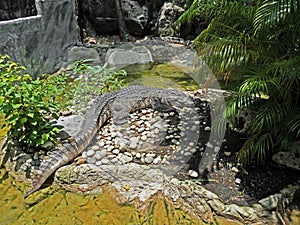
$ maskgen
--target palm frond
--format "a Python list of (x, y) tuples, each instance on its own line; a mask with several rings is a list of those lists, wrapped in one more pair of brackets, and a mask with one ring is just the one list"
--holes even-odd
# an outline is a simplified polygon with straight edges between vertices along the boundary
[(199, 0), (194, 0), (190, 7), (187, 9), (185, 11), (176, 21), (176, 23), (184, 23), (193, 21), (193, 20), (199, 16), (200, 5), (199, 4)]
[[(227, 35), (223, 34), (216, 36), (214, 31), (210, 31), (209, 28), (196, 38), (196, 43), (201, 42), (205, 42), (205, 38), (211, 44), (206, 45), (199, 50), (199, 55), (203, 57), (210, 66), (214, 69), (220, 71), (225, 71), (234, 67), (243, 65), (250, 61), (256, 61), (258, 58), (258, 54), (256, 50), (250, 49), (248, 47), (248, 42), (252, 41), (250, 40), (238, 31), (236, 31), (236, 35), (232, 34), (229, 35), (229, 29), (224, 25), (222, 29), (219, 30), (226, 30)], [(233, 29), (231, 32), (234, 33)]]
[(290, 134), (294, 134), (297, 138), (298, 137), (300, 136), (300, 111), (297, 111), (293, 113), (293, 115), (290, 120), (288, 124), (289, 129), (288, 133)]
[(215, 134), (219, 137), (223, 137), (227, 128), (228, 122), (228, 121), (225, 115), (223, 113), (222, 115), (218, 115), (213, 121), (212, 124), (212, 128), (211, 126), (212, 130), (211, 133)]
[(238, 154), (238, 160), (245, 168), (249, 165), (254, 162), (259, 164), (263, 164), (270, 151), (272, 150), (274, 146), (272, 134), (267, 132), (268, 133), (252, 135), (244, 144), (242, 148), (240, 150)]
[(280, 81), (278, 77), (272, 77), (267, 73), (265, 73), (265, 71), (261, 69), (252, 69), (252, 71), (248, 71), (248, 74), (246, 74), (250, 77), (246, 79), (240, 86), (239, 93), (244, 94), (248, 94), (254, 96), (259, 96), (262, 94), (269, 96), (273, 94), (275, 92), (279, 92), (282, 87)]
[(279, 132), (281, 130), (285, 127), (286, 121), (287, 116), (288, 116), (292, 109), (290, 105), (276, 102), (272, 101), (271, 101), (264, 103), (259, 109), (259, 110), (255, 115), (251, 122), (250, 133), (253, 134), (262, 132), (266, 132), (271, 131), (269, 132), (273, 134), (274, 138)]
[(257, 10), (255, 14), (255, 17), (253, 22), (256, 34), (259, 30), (265, 30), (263, 29), (268, 28), (273, 25), (280, 22), (280, 21), (285, 20), (288, 15), (295, 12), (299, 11), (300, 7), (300, 0), (277, 0), (279, 1), (271, 0), (266, 0), (262, 1)]
[(270, 64), (269, 68), (267, 68), (267, 72), (268, 72), (274, 77), (279, 77), (280, 79), (281, 84), (287, 88), (292, 88), (293, 85), (299, 86), (300, 78), (300, 56), (296, 56), (285, 59), (278, 61), (273, 62), (275, 63)]
[(252, 95), (246, 94), (237, 94), (229, 96), (226, 102), (226, 106), (225, 117), (233, 123), (234, 123), (236, 118), (240, 116), (241, 113), (244, 109), (249, 108), (255, 103), (255, 99)]

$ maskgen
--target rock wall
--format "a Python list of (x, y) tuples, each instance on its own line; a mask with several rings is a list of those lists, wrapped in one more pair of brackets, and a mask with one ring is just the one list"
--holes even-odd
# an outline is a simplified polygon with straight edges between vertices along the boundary
[(10, 55), (12, 59), (27, 67), (29, 73), (35, 76), (44, 73), (50, 73), (55, 71), (61, 66), (61, 62), (66, 58), (66, 51), (69, 47), (78, 44), (78, 37), (77, 18), (76, 13), (77, 9), (76, 4), (76, 0), (62, 0), (58, 1), (52, 0), (36, 0), (37, 16), (33, 16), (4, 21), (0, 21), (0, 54), (6, 54)]
[[(148, 1), (142, 0), (121, 0), (122, 8), (126, 22), (128, 33), (132, 35), (147, 35), (149, 34), (160, 35), (160, 30), (164, 30), (163, 36), (165, 34), (164, 25), (170, 28), (170, 24), (176, 20), (184, 10), (183, 10), (187, 5), (189, 1), (187, 0), (180, 1), (180, 0), (167, 1), (161, 0), (152, 0)], [(98, 34), (114, 34), (118, 32), (118, 26), (116, 16), (116, 12), (114, 4), (114, 1), (108, 0), (79, 0), (79, 4), (82, 4), (83, 26), (88, 34), (95, 32)], [(166, 35), (170, 35), (169, 31)]]
[(35, 0), (1, 0), (0, 3), (0, 21), (13, 19), (23, 17), (32, 16), (37, 15), (37, 11), (35, 3)]

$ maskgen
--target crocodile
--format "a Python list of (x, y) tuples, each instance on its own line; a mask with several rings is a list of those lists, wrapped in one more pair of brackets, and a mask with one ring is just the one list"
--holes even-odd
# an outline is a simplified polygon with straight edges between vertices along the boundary
[(57, 169), (71, 161), (86, 149), (99, 129), (111, 118), (115, 124), (125, 124), (129, 113), (143, 108), (156, 107), (157, 103), (169, 106), (179, 110), (187, 106), (193, 106), (192, 98), (177, 89), (167, 89), (138, 85), (134, 85), (112, 92), (106, 93), (96, 98), (93, 105), (91, 107), (86, 113), (78, 131), (72, 137), (58, 145), (50, 152), (48, 154), (48, 159), (43, 161), (40, 166), (39, 173), (32, 178), (32, 187), (25, 193), (24, 197), (26, 197), (40, 189), (43, 184)]

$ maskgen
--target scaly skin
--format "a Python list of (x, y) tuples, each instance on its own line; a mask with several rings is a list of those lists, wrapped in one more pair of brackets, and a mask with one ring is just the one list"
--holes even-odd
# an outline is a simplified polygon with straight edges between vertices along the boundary
[(33, 185), (25, 194), (25, 198), (39, 189), (49, 176), (55, 172), (60, 167), (68, 163), (85, 150), (90, 143), (97, 132), (112, 115), (113, 117), (113, 122), (118, 124), (125, 123), (129, 112), (131, 112), (143, 108), (153, 107), (154, 101), (159, 101), (170, 106), (181, 107), (183, 102), (191, 100), (187, 96), (178, 90), (157, 88), (142, 86), (130, 86), (111, 93), (107, 93), (97, 98), (93, 106), (86, 113), (82, 124), (78, 131), (74, 136), (74, 141), (64, 143), (60, 146), (57, 146), (49, 155), (50, 159), (46, 161), (43, 161), (40, 167), (40, 174), (33, 178)]

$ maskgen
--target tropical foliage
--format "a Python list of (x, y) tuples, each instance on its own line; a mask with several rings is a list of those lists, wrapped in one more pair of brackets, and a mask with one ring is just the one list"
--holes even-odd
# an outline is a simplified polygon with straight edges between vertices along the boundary
[(215, 74), (222, 75), (225, 80), (241, 78), (242, 82), (236, 93), (229, 98), (226, 116), (233, 121), (245, 108), (252, 109), (256, 112), (248, 132), (249, 137), (239, 153), (239, 160), (245, 165), (255, 162), (263, 163), (271, 156), (273, 151), (277, 149), (287, 148), (289, 142), (299, 138), (300, 132), (300, 103), (299, 99), (300, 93), (299, 85), (300, 79), (300, 56), (299, 52), (300, 38), (300, 0), (281, 0), (277, 1), (271, 0), (251, 1), (237, 0), (233, 1), (209, 0), (194, 0), (189, 10), (179, 18), (181, 22), (195, 17), (199, 19), (199, 15), (205, 16), (209, 23), (208, 27), (195, 39), (199, 53), (206, 61)]
[(8, 136), (26, 150), (34, 149), (42, 145), (47, 141), (56, 142), (56, 134), (61, 130), (51, 124), (50, 119), (58, 117), (59, 104), (55, 100), (56, 96), (63, 91), (66, 78), (62, 76), (49, 76), (45, 75), (41, 78), (33, 80), (29, 74), (26, 74), (26, 68), (10, 60), (9, 56), (5, 55), (0, 57), (0, 115), (5, 115), (6, 122), (2, 125), (9, 127), (8, 132)]

